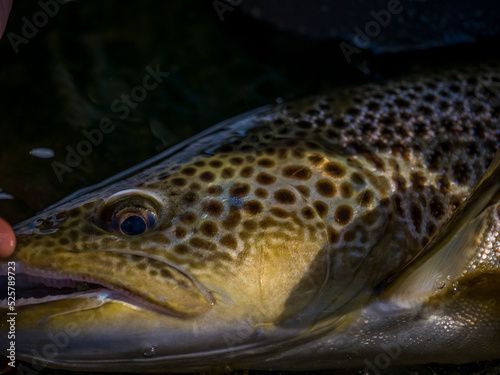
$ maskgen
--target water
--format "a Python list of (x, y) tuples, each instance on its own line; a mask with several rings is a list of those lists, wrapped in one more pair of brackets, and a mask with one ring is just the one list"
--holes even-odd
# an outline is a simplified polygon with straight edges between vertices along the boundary
[[(15, 3), (5, 35), (0, 42), (0, 216), (13, 223), (20, 221), (80, 188), (91, 185), (148, 158), (211, 125), (245, 111), (282, 100), (287, 101), (328, 90), (339, 86), (390, 77), (410, 70), (415, 65), (431, 66), (462, 61), (471, 56), (478, 59), (489, 57), (497, 53), (489, 40), (474, 46), (461, 46), (428, 52), (416, 52), (377, 56), (362, 52), (348, 65), (336, 41), (313, 42), (290, 33), (278, 31), (236, 11), (227, 13), (222, 22), (210, 2), (167, 1), (145, 1), (126, 4), (115, 0), (103, 2), (70, 2), (60, 7), (35, 34), (13, 48), (7, 36), (10, 31), (22, 36), (23, 16), (30, 20), (41, 9), (37, 3), (25, 4)], [(491, 374), (500, 372), (500, 361), (462, 366), (429, 365), (389, 370), (388, 374)], [(308, 372), (304, 374), (362, 374), (361, 370)], [(46, 369), (41, 374), (68, 374), (68, 372)], [(265, 374), (251, 371), (251, 375)]]

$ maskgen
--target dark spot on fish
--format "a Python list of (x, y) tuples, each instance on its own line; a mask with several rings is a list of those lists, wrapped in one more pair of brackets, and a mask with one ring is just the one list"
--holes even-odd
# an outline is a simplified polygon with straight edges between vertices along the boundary
[(338, 118), (340, 119), (335, 120), (333, 124), (335, 128), (342, 129), (346, 128), (347, 127), (347, 123), (342, 118)]
[(393, 180), (395, 184), (398, 191), (401, 192), (405, 192), (406, 188), (406, 179), (400, 174), (394, 174), (393, 176)]
[(182, 178), (175, 178), (171, 180), (171, 183), (175, 186), (181, 187), (186, 185), (187, 183), (186, 179)]
[(222, 221), (222, 225), (225, 229), (229, 230), (233, 229), (237, 226), (238, 226), (241, 220), (241, 213), (237, 210), (233, 210), (229, 212), (229, 213)]
[(354, 190), (352, 186), (349, 182), (345, 182), (341, 184), (340, 189), (341, 195), (345, 198), (349, 198), (353, 195), (354, 191)]
[(303, 217), (306, 219), (310, 220), (314, 218), (315, 214), (313, 210), (309, 207), (304, 207), (301, 212)]
[(346, 171), (344, 167), (340, 164), (335, 162), (327, 162), (323, 167), (323, 168), (328, 175), (332, 177), (339, 178), (345, 175)]
[(466, 184), (470, 176), (469, 175), (469, 169), (465, 163), (458, 163), (454, 165), (452, 170), (455, 181), (460, 184)]
[(250, 200), (250, 201), (245, 202), (244, 207), (245, 211), (252, 215), (256, 215), (262, 212), (263, 208), (262, 204), (258, 201), (254, 200)]
[(230, 195), (235, 198), (242, 198), (248, 195), (250, 191), (250, 185), (245, 183), (234, 183), (231, 187), (229, 191)]
[(187, 233), (187, 230), (183, 227), (176, 227), (174, 231), (174, 235), (177, 236), (175, 237), (181, 239), (186, 237)]
[(324, 217), (328, 212), (328, 205), (322, 201), (316, 200), (313, 204), (314, 207), (320, 217)]
[(274, 194), (274, 198), (280, 203), (285, 204), (294, 204), (296, 200), (296, 198), (294, 194), (290, 190), (284, 189), (279, 189), (281, 190), (277, 190)]
[(366, 189), (360, 193), (357, 197), (357, 202), (362, 206), (368, 206), (373, 202), (374, 196), (372, 191), (368, 189)]
[(218, 201), (214, 200), (209, 200), (209, 201), (203, 203), (203, 211), (209, 215), (212, 216), (218, 216), (223, 212), (224, 208), (223, 204)]
[(214, 168), (219, 168), (224, 164), (219, 160), (213, 160), (209, 162), (209, 165)]
[(205, 235), (209, 237), (211, 237), (215, 236), (218, 232), (218, 228), (216, 224), (214, 222), (210, 221), (205, 221), (201, 226), (201, 232)]
[(360, 153), (365, 157), (367, 161), (374, 165), (377, 170), (385, 171), (385, 164), (383, 160), (374, 152), (366, 151)]
[(427, 233), (430, 238), (436, 231), (436, 229), (437, 229), (435, 224), (431, 222), (428, 222), (427, 227)]
[(379, 103), (374, 101), (371, 101), (366, 104), (368, 110), (373, 112), (376, 111), (380, 110), (381, 107)]
[(255, 189), (255, 195), (259, 198), (264, 199), (268, 197), (268, 191), (262, 188), (259, 188)]
[(240, 172), (240, 176), (246, 178), (248, 178), (252, 176), (254, 172), (254, 168), (250, 166), (246, 166), (248, 167), (244, 167)]
[(356, 236), (356, 231), (352, 230), (348, 230), (344, 232), (343, 237), (344, 241), (347, 242), (351, 242), (355, 240)]
[(351, 221), (353, 213), (353, 211), (351, 207), (347, 205), (341, 205), (336, 209), (335, 216), (335, 220), (338, 224), (342, 225), (346, 225), (347, 224)]
[(316, 184), (316, 189), (319, 194), (326, 197), (330, 197), (334, 196), (336, 192), (336, 188), (334, 184), (330, 181), (325, 179), (321, 179), (323, 180), (319, 180)]
[(319, 155), (309, 155), (308, 160), (314, 165), (318, 165), (322, 163), (324, 159), (323, 156)]
[(196, 169), (192, 167), (188, 167), (183, 169), (182, 168), (181, 173), (188, 176), (192, 176), (196, 173)]
[(395, 99), (394, 102), (396, 105), (397, 106), (401, 108), (409, 108), (410, 106), (410, 102), (403, 98), (399, 97)]
[(396, 209), (396, 211), (400, 217), (405, 217), (405, 213), (403, 208), (402, 205), (402, 200), (401, 196), (395, 194), (393, 198), (394, 206)]
[(193, 205), (198, 199), (198, 197), (196, 193), (192, 192), (189, 192), (185, 194), (182, 199), (185, 204), (189, 205)]
[(292, 166), (288, 166), (283, 169), (283, 175), (286, 177), (299, 180), (307, 180), (311, 177), (312, 173), (310, 169), (306, 167), (298, 165), (290, 165)]
[(212, 185), (207, 188), (207, 194), (213, 196), (218, 196), (223, 193), (223, 189), (221, 186), (217, 185)]
[(189, 251), (189, 247), (183, 244), (178, 244), (174, 246), (173, 249), (176, 253), (183, 255), (188, 253)]
[(229, 162), (233, 165), (238, 166), (242, 164), (243, 164), (244, 160), (243, 158), (239, 157), (233, 157), (229, 159)]
[(328, 234), (328, 241), (333, 244), (338, 242), (340, 238), (339, 232), (331, 226), (328, 226), (327, 230)]
[(262, 172), (257, 175), (256, 180), (259, 184), (264, 185), (268, 185), (274, 183), (276, 179), (275, 177), (265, 172)]
[(230, 168), (224, 168), (221, 172), (221, 178), (228, 179), (233, 177), (235, 172), (234, 169)]
[(450, 183), (446, 175), (442, 175), (438, 178), (437, 183), (437, 185), (442, 192), (448, 192), (450, 189)]
[(351, 182), (358, 185), (362, 185), (366, 183), (363, 177), (358, 173), (355, 172), (351, 174)]
[(191, 224), (194, 223), (197, 217), (193, 212), (187, 211), (180, 214), (180, 220), (185, 223), (187, 224)]
[(289, 216), (288, 212), (286, 210), (279, 208), (271, 208), (270, 211), (270, 213), (274, 216), (281, 218), (285, 218)]
[(414, 204), (413, 203), (410, 207), (410, 214), (417, 233), (421, 233), (422, 217), (422, 213), (420, 207)]
[(235, 249), (237, 248), (237, 242), (236, 238), (232, 235), (231, 234), (227, 234), (227, 235), (222, 236), (219, 241), (219, 243), (223, 246), (234, 250)]
[(165, 278), (172, 278), (173, 276), (170, 270), (166, 269), (161, 269), (160, 271), (160, 275)]
[(438, 197), (435, 196), (431, 199), (430, 204), (430, 208), (431, 214), (435, 219), (440, 220), (444, 215), (444, 209), (443, 205), (441, 201)]
[(353, 107), (351, 107), (346, 110), (346, 112), (347, 114), (353, 116), (357, 116), (361, 113), (359, 108)]
[(423, 190), (425, 186), (426, 180), (425, 176), (419, 171), (411, 173), (410, 178), (412, 185), (413, 189), (416, 191), (421, 191)]
[(263, 159), (259, 159), (257, 162), (258, 165), (265, 168), (270, 168), (274, 166), (275, 164), (275, 163), (272, 159), (266, 158), (261, 158)]
[(212, 182), (215, 178), (216, 177), (215, 174), (209, 171), (204, 171), (206, 172), (202, 172), (199, 176), (200, 179), (205, 182)]

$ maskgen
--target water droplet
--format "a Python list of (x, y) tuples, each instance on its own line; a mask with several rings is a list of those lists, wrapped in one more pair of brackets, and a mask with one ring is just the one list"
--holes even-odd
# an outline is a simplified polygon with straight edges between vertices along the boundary
[(54, 151), (48, 148), (34, 148), (30, 152), (29, 151), (30, 155), (40, 158), (50, 158), (54, 157), (55, 154)]
[(438, 276), (436, 279), (435, 283), (435, 287), (438, 289), (442, 289), (446, 286), (446, 282), (443, 280), (442, 276)]
[(142, 349), (142, 355), (145, 357), (152, 357), (155, 351), (155, 348), (153, 347), (147, 347)]

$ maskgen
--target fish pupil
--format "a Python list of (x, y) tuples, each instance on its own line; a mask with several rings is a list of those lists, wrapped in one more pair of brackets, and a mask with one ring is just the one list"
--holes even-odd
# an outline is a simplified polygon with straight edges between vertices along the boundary
[(127, 235), (136, 235), (144, 233), (146, 231), (147, 227), (146, 221), (140, 216), (136, 215), (132, 215), (125, 219), (121, 224), (120, 228), (123, 233)]

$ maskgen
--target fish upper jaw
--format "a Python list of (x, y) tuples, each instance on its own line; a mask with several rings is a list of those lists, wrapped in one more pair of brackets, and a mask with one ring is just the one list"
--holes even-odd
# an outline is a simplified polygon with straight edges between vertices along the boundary
[(148, 310), (168, 315), (186, 317), (195, 316), (203, 313), (215, 303), (211, 294), (206, 290), (200, 291), (206, 304), (197, 306), (190, 302), (188, 297), (183, 311), (172, 309), (169, 305), (167, 297), (157, 296), (150, 298), (146, 295), (138, 293), (124, 285), (112, 282), (103, 278), (81, 274), (28, 266), (19, 261), (11, 261), (0, 265), (0, 280), (5, 279), (2, 284), (0, 305), (0, 309), (8, 309), (11, 295), (9, 288), (11, 282), (15, 291), (15, 305), (20, 307), (34, 305), (73, 298), (85, 298), (93, 296), (97, 293), (104, 295), (110, 300), (121, 301), (140, 309)]

